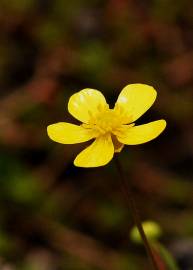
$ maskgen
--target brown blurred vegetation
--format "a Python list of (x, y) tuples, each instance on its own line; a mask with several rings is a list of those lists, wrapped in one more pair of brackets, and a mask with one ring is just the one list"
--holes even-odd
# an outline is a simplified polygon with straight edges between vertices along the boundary
[(139, 124), (161, 118), (167, 119), (168, 125), (166, 130), (156, 141), (140, 146), (125, 147), (120, 155), (121, 161), (128, 176), (128, 180), (134, 191), (143, 220), (150, 219), (157, 221), (163, 228), (164, 234), (161, 241), (172, 253), (178, 262), (180, 269), (187, 270), (193, 269), (193, 150), (193, 1), (154, 0), (150, 1), (114, 0), (103, 1), (73, 0), (69, 1), (59, 0), (54, 1), (46, 0), (0, 0), (0, 9), (0, 165), (0, 270), (53, 270), (58, 269), (71, 270), (127, 270), (150, 269), (144, 249), (133, 244), (129, 238), (129, 231), (133, 224), (132, 218), (126, 207), (120, 191), (118, 177), (113, 160), (107, 167), (96, 169), (82, 169), (73, 167), (73, 160), (76, 155), (85, 145), (64, 146), (51, 142), (46, 135), (46, 126), (51, 123), (62, 121), (74, 121), (67, 111), (67, 103), (71, 94), (86, 87), (98, 89), (103, 92), (110, 104), (114, 103), (120, 91), (126, 84), (139, 82), (153, 85), (158, 90), (158, 97), (153, 107), (140, 119)]

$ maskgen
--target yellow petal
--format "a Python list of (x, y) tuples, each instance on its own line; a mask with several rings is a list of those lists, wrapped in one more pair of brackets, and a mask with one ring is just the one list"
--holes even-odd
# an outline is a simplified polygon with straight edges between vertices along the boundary
[(128, 126), (124, 126), (122, 129), (122, 130), (117, 138), (120, 142), (129, 145), (133, 145), (145, 143), (155, 138), (165, 129), (166, 125), (166, 121), (164, 120), (159, 120), (152, 122), (142, 125), (132, 127)]
[(68, 107), (69, 112), (77, 119), (85, 123), (88, 123), (91, 119), (93, 117), (97, 114), (99, 110), (100, 110), (104, 107), (108, 106), (104, 97), (100, 91), (92, 89), (84, 89), (80, 91), (71, 96), (69, 100)]
[(74, 165), (75, 165), (79, 167), (97, 167), (105, 165), (113, 158), (114, 153), (114, 149), (111, 137), (110, 135), (105, 135), (107, 136), (101, 136), (97, 138), (96, 139), (93, 143), (79, 154), (74, 161)]
[(60, 122), (59, 123), (53, 124), (48, 126), (47, 128), (48, 136), (54, 141), (64, 144), (71, 144), (84, 142), (89, 140), (93, 138), (93, 134), (91, 130), (83, 128), (82, 126), (78, 126), (70, 123)]
[(128, 123), (133, 122), (136, 120), (150, 108), (154, 102), (157, 94), (154, 88), (148, 85), (142, 84), (130, 84), (123, 88), (121, 92), (115, 105), (115, 109), (121, 110), (124, 116), (127, 115), (129, 122), (125, 122), (125, 124)]

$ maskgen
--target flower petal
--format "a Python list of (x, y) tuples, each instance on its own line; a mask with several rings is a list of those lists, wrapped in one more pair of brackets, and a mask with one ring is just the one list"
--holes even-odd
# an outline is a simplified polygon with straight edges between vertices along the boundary
[(96, 139), (90, 146), (85, 149), (78, 155), (74, 161), (74, 165), (78, 166), (79, 167), (97, 167), (105, 165), (113, 158), (114, 153), (114, 149), (111, 137), (110, 135), (105, 135), (107, 136), (101, 136), (97, 138)]
[(158, 120), (149, 123), (137, 126), (132, 127), (128, 126), (123, 126), (122, 131), (121, 129), (120, 134), (117, 138), (120, 142), (129, 145), (135, 145), (145, 143), (155, 138), (165, 129), (166, 125), (166, 121), (164, 120)]
[(78, 126), (70, 123), (62, 122), (58, 122), (60, 123), (53, 124), (48, 126), (47, 128), (48, 136), (54, 141), (64, 144), (72, 144), (84, 142), (89, 140), (93, 138), (94, 137), (92, 131), (88, 129), (83, 128), (82, 126)]
[(106, 102), (105, 98), (101, 92), (97, 90), (91, 89), (84, 89), (80, 91), (71, 96), (69, 100), (68, 107), (69, 112), (77, 119), (85, 123), (88, 123), (91, 119), (93, 117), (97, 114), (99, 110), (103, 108), (108, 106)]
[(121, 109), (124, 114), (128, 116), (129, 122), (125, 122), (125, 124), (128, 123), (133, 122), (139, 118), (142, 115), (151, 107), (155, 100), (157, 94), (154, 88), (148, 85), (142, 84), (130, 84), (123, 88), (121, 92), (115, 105), (115, 109)]

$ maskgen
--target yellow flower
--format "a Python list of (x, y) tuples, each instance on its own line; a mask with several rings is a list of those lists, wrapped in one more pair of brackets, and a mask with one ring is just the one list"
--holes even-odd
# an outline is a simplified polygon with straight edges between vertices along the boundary
[(147, 142), (157, 137), (166, 127), (166, 120), (158, 120), (146, 124), (135, 126), (134, 122), (151, 107), (155, 100), (157, 94), (154, 88), (150, 86), (142, 84), (129, 84), (121, 92), (113, 109), (110, 109), (103, 95), (100, 91), (92, 89), (84, 89), (72, 95), (69, 100), (68, 105), (69, 113), (83, 123), (79, 125), (70, 124), (72, 123), (60, 122), (55, 124), (49, 125), (47, 129), (49, 137), (54, 141), (64, 144), (72, 144), (85, 142), (92, 139), (95, 139), (93, 143), (84, 150), (75, 158), (74, 163), (76, 166), (83, 167), (96, 167), (106, 165), (112, 159), (115, 152), (120, 152), (124, 144), (129, 145), (135, 145)]

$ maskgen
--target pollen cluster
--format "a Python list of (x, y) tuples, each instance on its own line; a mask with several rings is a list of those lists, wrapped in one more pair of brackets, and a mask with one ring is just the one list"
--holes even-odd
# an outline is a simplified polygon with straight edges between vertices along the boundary
[(86, 128), (92, 129), (96, 137), (107, 134), (107, 133), (111, 133), (115, 134), (119, 129), (123, 123), (122, 120), (122, 114), (119, 110), (111, 109), (108, 107), (104, 107), (100, 106), (102, 107), (98, 107), (98, 113), (93, 116), (91, 114), (90, 122), (87, 124), (83, 124), (83, 127)]

